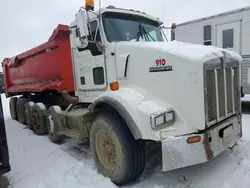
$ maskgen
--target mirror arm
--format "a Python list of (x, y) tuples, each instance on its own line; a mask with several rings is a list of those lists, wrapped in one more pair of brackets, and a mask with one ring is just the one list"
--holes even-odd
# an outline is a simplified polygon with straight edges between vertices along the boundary
[(85, 7), (81, 7), (79, 11), (83, 10), (82, 9), (86, 10), (87, 13), (88, 12), (90, 12), (98, 16), (99, 16), (99, 14), (91, 10), (89, 10), (87, 11), (87, 9)]

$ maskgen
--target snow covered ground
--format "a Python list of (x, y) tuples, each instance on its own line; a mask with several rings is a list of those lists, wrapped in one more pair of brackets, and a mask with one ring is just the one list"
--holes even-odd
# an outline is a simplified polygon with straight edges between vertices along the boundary
[[(39, 136), (35, 135), (23, 125), (10, 119), (8, 104), (8, 100), (2, 97), (4, 109), (10, 154), (10, 158), (12, 169), (13, 170), (6, 175), (9, 180), (10, 187), (17, 188), (63, 188), (104, 187), (111, 188), (116, 187), (110, 180), (97, 173), (92, 161), (89, 147), (85, 145), (78, 145), (75, 141), (70, 139), (61, 145), (56, 145), (50, 142), (46, 136)], [(161, 188), (182, 188), (186, 187), (195, 188), (236, 188), (234, 187), (248, 188), (250, 184), (250, 96), (243, 98), (243, 131), (244, 135), (238, 144), (238, 147), (234, 148), (233, 151), (229, 150), (225, 152), (210, 162), (165, 173), (160, 172), (160, 166), (156, 168), (146, 170), (142, 177), (138, 181), (126, 187)]]

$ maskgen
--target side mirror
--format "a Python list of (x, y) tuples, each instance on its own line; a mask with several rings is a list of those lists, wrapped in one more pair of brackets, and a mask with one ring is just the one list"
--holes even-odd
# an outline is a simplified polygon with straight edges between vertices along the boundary
[(84, 48), (88, 46), (88, 41), (87, 37), (89, 36), (88, 23), (88, 21), (87, 16), (85, 11), (79, 11), (76, 16), (77, 28), (78, 28), (79, 36), (75, 41), (75, 45), (79, 48)]
[(79, 28), (80, 39), (84, 37), (85, 37), (89, 36), (88, 25), (88, 21), (87, 16), (85, 11), (79, 11), (76, 16), (77, 27)]

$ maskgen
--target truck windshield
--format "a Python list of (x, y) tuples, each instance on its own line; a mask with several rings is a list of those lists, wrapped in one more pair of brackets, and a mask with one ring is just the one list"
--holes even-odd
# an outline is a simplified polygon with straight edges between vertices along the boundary
[(109, 12), (110, 13), (105, 13), (103, 16), (103, 20), (104, 28), (108, 42), (129, 41), (164, 41), (163, 38), (161, 31), (159, 23), (153, 20), (152, 20), (139, 16), (128, 14), (117, 13)]

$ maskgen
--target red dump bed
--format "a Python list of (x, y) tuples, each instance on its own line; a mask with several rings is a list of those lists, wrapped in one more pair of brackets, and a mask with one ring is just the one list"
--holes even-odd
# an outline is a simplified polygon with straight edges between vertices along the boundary
[(52, 35), (47, 42), (41, 45), (23, 53), (11, 58), (5, 58), (3, 62), (4, 79), (6, 94), (7, 96), (20, 93), (25, 93), (42, 92), (48, 90), (55, 90), (59, 92), (59, 93), (66, 89), (69, 93), (74, 91), (73, 71), (72, 64), (70, 42), (69, 31), (69, 27), (64, 25), (59, 25), (54, 31)]

